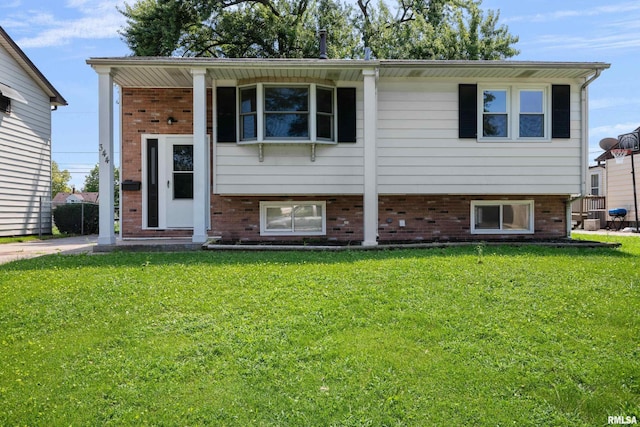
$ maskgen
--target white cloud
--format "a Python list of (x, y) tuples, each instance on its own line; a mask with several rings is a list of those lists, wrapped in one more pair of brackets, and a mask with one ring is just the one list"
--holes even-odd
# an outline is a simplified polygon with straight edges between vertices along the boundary
[[(15, 40), (22, 48), (40, 48), (70, 44), (74, 40), (81, 39), (85, 40), (92, 39), (119, 38), (118, 32), (127, 22), (115, 7), (124, 4), (123, 0), (114, 1), (94, 0), (67, 0), (65, 8), (49, 11), (24, 11), (19, 15), (9, 16), (3, 21), (9, 23), (8, 27), (20, 28), (22, 37)], [(54, 11), (58, 15), (53, 15)]]
[(626, 2), (590, 8), (584, 8), (573, 10), (563, 10), (526, 16), (519, 16), (508, 18), (504, 20), (505, 23), (514, 22), (519, 22), (523, 21), (528, 22), (547, 22), (553, 20), (560, 20), (570, 18), (589, 16), (599, 16), (607, 14), (618, 14), (636, 11), (640, 11), (640, 2)]
[(21, 6), (21, 0), (16, 0), (12, 1), (6, 1), (2, 4), (0, 4), (0, 8), (17, 8)]
[(607, 137), (617, 137), (618, 135), (630, 132), (634, 130), (638, 127), (638, 122), (631, 122), (627, 123), (620, 123), (612, 125), (601, 126), (592, 128), (589, 129), (590, 138), (597, 138), (598, 140)]
[(595, 110), (611, 108), (623, 108), (628, 107), (632, 105), (640, 105), (640, 99), (628, 98), (602, 98), (598, 99), (589, 99), (589, 106), (590, 110)]

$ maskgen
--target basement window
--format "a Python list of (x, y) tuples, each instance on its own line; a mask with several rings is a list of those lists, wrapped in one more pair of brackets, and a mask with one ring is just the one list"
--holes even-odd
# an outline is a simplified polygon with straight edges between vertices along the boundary
[(326, 223), (325, 202), (312, 201), (308, 202), (260, 202), (261, 235), (266, 236), (305, 235), (326, 235)]
[(471, 206), (471, 234), (532, 234), (534, 231), (534, 204), (533, 200), (512, 201), (506, 201), (472, 201)]

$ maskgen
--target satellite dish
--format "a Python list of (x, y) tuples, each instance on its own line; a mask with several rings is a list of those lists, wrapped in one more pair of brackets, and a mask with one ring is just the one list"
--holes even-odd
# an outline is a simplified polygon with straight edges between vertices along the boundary
[(602, 149), (606, 151), (610, 150), (611, 149), (616, 145), (618, 144), (618, 139), (616, 138), (609, 137), (601, 140), (600, 140), (599, 144)]

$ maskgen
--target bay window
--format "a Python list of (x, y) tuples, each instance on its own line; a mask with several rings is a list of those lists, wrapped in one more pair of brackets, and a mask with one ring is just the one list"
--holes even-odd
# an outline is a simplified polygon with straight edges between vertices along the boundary
[(335, 141), (335, 90), (329, 87), (325, 87), (313, 84), (305, 85), (288, 85), (264, 84), (260, 83), (254, 86), (240, 88), (239, 102), (240, 142), (249, 142), (254, 141), (259, 143), (280, 142), (315, 142), (319, 140), (331, 142)]

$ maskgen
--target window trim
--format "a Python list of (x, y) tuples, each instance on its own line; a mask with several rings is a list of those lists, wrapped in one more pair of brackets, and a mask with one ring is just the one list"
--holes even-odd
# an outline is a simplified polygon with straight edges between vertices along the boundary
[[(238, 145), (261, 144), (328, 144), (333, 145), (338, 143), (338, 121), (337, 112), (338, 108), (337, 97), (337, 88), (329, 85), (312, 83), (288, 83), (270, 82), (266, 83), (258, 83), (247, 85), (238, 86), (238, 98), (237, 133), (239, 136)], [(304, 138), (296, 137), (266, 137), (266, 124), (265, 89), (273, 87), (302, 87), (308, 89), (308, 109), (305, 113), (308, 115), (309, 137)], [(256, 138), (247, 139), (243, 139), (242, 132), (241, 94), (243, 90), (251, 89), (255, 87), (256, 93), (256, 111), (257, 133)], [(332, 139), (322, 138), (317, 136), (317, 118), (318, 114), (317, 97), (317, 89), (331, 90), (332, 98), (332, 110), (331, 117)]]
[[(325, 201), (260, 201), (260, 236), (322, 236), (326, 235), (326, 221), (327, 217)], [(299, 206), (311, 206), (314, 205), (320, 205), (322, 209), (322, 230), (319, 231), (299, 232), (294, 231), (293, 223), (290, 231), (282, 230), (267, 230), (267, 209), (274, 207), (291, 207), (293, 209)]]
[[(484, 85), (478, 85), (477, 106), (477, 140), (480, 142), (551, 142), (552, 138), (551, 117), (552, 110), (551, 89), (551, 84), (524, 84), (496, 85), (486, 84)], [(484, 136), (484, 115), (489, 113), (484, 112), (484, 91), (507, 91), (507, 98), (506, 102), (507, 106), (507, 137)], [(520, 109), (521, 91), (538, 91), (542, 92), (543, 137), (526, 137), (520, 136), (520, 117), (521, 113)]]
[[(472, 200), (470, 210), (471, 210), (470, 219), (470, 230), (471, 234), (494, 234), (534, 234), (535, 230), (535, 217), (534, 219), (535, 205), (534, 200)], [(522, 205), (529, 206), (529, 228), (525, 230), (516, 230), (504, 229), (503, 219), (504, 205)], [(500, 224), (498, 229), (476, 229), (476, 206), (495, 206), (500, 206)]]

